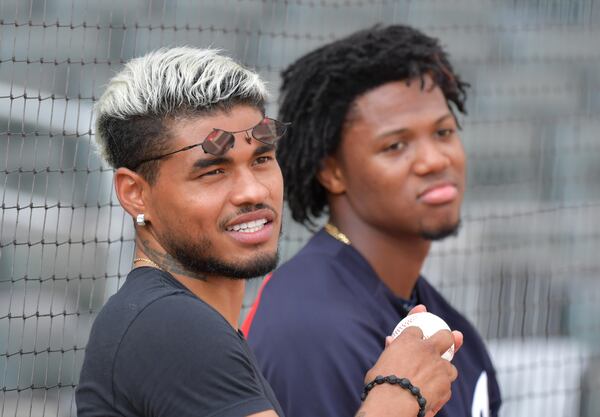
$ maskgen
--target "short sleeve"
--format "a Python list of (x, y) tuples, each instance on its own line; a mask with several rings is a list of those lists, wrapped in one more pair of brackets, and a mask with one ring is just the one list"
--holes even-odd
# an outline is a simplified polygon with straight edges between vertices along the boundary
[(171, 296), (157, 300), (144, 309), (132, 323), (121, 342), (114, 365), (114, 384), (115, 398), (119, 401), (126, 401), (143, 416), (164, 417), (169, 416), (190, 417), (195, 416), (226, 417), (243, 416), (274, 408), (264, 394), (264, 389), (248, 353), (246, 344), (233, 328), (215, 311), (207, 305), (189, 296)]

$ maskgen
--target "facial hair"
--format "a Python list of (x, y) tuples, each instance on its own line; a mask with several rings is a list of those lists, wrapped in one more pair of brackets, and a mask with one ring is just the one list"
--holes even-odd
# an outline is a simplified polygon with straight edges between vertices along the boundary
[(461, 224), (460, 220), (452, 225), (441, 228), (434, 230), (421, 230), (421, 237), (426, 240), (433, 241), (439, 241), (451, 236), (455, 236), (458, 234)]
[(277, 266), (278, 260), (278, 252), (277, 250), (272, 253), (263, 251), (257, 253), (249, 260), (245, 262), (226, 261), (210, 254), (213, 250), (213, 245), (209, 239), (203, 238), (195, 242), (191, 240), (179, 239), (169, 233), (161, 239), (162, 244), (165, 249), (181, 266), (192, 274), (191, 276), (200, 279), (205, 279), (207, 275), (214, 275), (226, 277), (232, 279), (249, 279), (263, 276), (273, 270)]

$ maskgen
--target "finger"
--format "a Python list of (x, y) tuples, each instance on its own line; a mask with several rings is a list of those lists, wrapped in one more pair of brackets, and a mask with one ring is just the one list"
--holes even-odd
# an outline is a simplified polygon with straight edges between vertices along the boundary
[(386, 336), (385, 342), (385, 346), (386, 348), (393, 342), (394, 338), (391, 336)]
[(464, 337), (462, 333), (459, 331), (455, 330), (451, 332), (454, 338), (454, 348), (455, 354), (462, 346), (464, 341)]
[(418, 305), (417, 305), (410, 310), (408, 314), (409, 315), (417, 313), (426, 312), (427, 310), (425, 306), (426, 305), (420, 304)]
[(418, 327), (414, 326), (408, 326), (396, 339), (406, 338), (423, 339), (423, 334), (422, 330)]
[(458, 372), (457, 367), (450, 363), (450, 367), (449, 376), (451, 381), (455, 381), (457, 379), (458, 375)]
[(453, 334), (448, 330), (440, 330), (428, 339), (434, 344), (436, 350), (442, 355), (451, 347), (455, 340)]

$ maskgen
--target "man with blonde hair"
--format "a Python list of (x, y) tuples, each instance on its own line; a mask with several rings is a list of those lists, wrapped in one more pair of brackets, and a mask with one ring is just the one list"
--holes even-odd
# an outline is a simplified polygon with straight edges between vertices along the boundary
[[(104, 158), (115, 169), (114, 184), (120, 204), (135, 221), (136, 239), (134, 266), (120, 290), (104, 306), (92, 328), (76, 397), (80, 417), (101, 416), (249, 416), (264, 417), (284, 415), (268, 383), (264, 379), (238, 325), (246, 279), (267, 273), (276, 266), (283, 200), (282, 174), (274, 155), (277, 142), (285, 133), (287, 124), (265, 116), (266, 87), (257, 75), (215, 50), (187, 48), (162, 49), (131, 61), (111, 81), (96, 106), (97, 125), (96, 139)], [(461, 345), (461, 333), (440, 332), (428, 340), (422, 340), (420, 330), (412, 329), (390, 344), (367, 375), (369, 382), (378, 375), (387, 376), (385, 386), (373, 387), (360, 412), (362, 416), (422, 416), (439, 408), (450, 396), (450, 383), (458, 376), (454, 367), (439, 356), (453, 343)]]

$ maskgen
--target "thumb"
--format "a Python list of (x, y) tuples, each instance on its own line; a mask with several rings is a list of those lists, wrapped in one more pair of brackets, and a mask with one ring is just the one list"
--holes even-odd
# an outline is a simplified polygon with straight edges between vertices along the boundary
[(393, 342), (394, 338), (391, 336), (386, 336), (385, 342), (385, 346), (386, 348)]
[(409, 311), (407, 315), (409, 315), (417, 313), (426, 312), (427, 310), (424, 304), (418, 304)]

